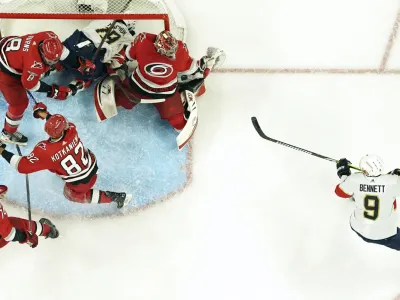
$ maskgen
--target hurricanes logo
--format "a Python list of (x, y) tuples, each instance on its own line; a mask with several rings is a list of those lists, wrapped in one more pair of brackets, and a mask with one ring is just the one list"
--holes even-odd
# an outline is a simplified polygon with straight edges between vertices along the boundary
[(145, 66), (144, 69), (146, 73), (154, 77), (165, 78), (169, 77), (173, 72), (173, 68), (172, 65), (161, 63), (150, 63)]

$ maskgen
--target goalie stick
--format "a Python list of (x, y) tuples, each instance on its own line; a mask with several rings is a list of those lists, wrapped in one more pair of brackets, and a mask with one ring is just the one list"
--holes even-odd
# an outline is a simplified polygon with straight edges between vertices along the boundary
[[(28, 229), (29, 233), (32, 233), (32, 222), (31, 211), (30, 194), (29, 181), (28, 174), (26, 174), (25, 177), (26, 184), (27, 200), (28, 217), (29, 223), (29, 227)], [(22, 153), (20, 149), (19, 145), (16, 145), (16, 148), (19, 155), (20, 156), (22, 157)]]
[[(260, 136), (262, 138), (277, 144), (288, 147), (292, 149), (306, 153), (320, 158), (326, 160), (336, 163), (338, 162), (338, 160), (319, 154), (299, 147), (280, 141), (272, 138), (266, 135), (265, 134), (262, 130), (260, 126), (256, 117), (252, 117), (251, 119), (254, 127), (257, 132)], [(361, 171), (362, 171), (360, 168), (355, 166), (349, 163), (349, 167), (356, 170)]]

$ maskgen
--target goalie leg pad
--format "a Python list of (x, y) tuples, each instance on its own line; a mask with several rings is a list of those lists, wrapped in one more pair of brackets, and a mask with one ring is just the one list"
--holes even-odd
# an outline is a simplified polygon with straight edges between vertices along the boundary
[(165, 102), (159, 103), (154, 104), (160, 115), (161, 119), (166, 120), (172, 125), (175, 129), (180, 130), (185, 126), (186, 122), (184, 118), (184, 107), (183, 107), (180, 94), (177, 91), (173, 96), (167, 98)]
[(115, 84), (111, 77), (108, 76), (103, 79), (97, 83), (94, 92), (94, 102), (98, 121), (103, 121), (117, 115), (117, 110), (115, 98)]

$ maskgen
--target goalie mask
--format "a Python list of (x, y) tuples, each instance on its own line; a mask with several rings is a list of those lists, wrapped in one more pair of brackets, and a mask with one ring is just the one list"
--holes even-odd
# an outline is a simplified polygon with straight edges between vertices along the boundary
[(175, 59), (177, 50), (178, 48), (178, 42), (175, 37), (171, 34), (171, 32), (165, 30), (156, 36), (156, 38), (154, 44), (156, 49), (159, 54), (166, 56), (172, 59)]

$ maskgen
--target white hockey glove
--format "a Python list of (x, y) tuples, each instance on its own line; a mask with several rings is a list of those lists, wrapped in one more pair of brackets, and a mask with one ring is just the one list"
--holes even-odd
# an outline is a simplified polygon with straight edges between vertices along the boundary
[(191, 74), (184, 73), (178, 73), (178, 84), (185, 84), (191, 81), (198, 79), (206, 78), (211, 70), (215, 68), (219, 68), (224, 62), (226, 58), (226, 55), (224, 51), (218, 48), (212, 47), (208, 47), (207, 51), (207, 55), (203, 56), (198, 62), (198, 68), (195, 72)]
[(226, 55), (224, 51), (218, 48), (214, 47), (208, 47), (206, 56), (204, 58), (203, 56), (206, 66), (206, 68), (208, 68), (211, 70), (215, 68), (218, 68), (222, 66), (226, 58)]

